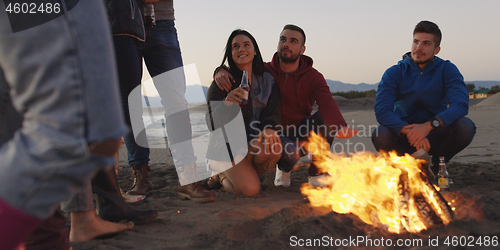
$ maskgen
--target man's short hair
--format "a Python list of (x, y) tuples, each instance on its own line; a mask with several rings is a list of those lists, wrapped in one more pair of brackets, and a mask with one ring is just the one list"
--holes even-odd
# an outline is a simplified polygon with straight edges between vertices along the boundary
[(305, 33), (302, 28), (299, 27), (295, 25), (291, 24), (286, 24), (288, 25), (285, 25), (282, 31), (287, 30), (285, 29), (297, 31), (301, 33), (303, 37), (304, 41), (303, 39), (303, 45), (302, 43), (303, 47), (305, 45), (306, 37)]
[(437, 24), (433, 23), (434, 22), (426, 21), (425, 20), (420, 22), (415, 26), (413, 33), (414, 36), (417, 33), (428, 33), (434, 35), (434, 41), (436, 45), (436, 47), (440, 46), (440, 43), (442, 38), (442, 34)]

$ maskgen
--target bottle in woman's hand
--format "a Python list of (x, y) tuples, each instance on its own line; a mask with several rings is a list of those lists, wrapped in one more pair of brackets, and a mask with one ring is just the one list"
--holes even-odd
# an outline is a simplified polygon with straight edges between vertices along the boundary
[(244, 91), (244, 96), (241, 101), (241, 105), (243, 106), (247, 104), (248, 100), (249, 82), (248, 77), (248, 73), (247, 71), (243, 71), (243, 74), (240, 86)]

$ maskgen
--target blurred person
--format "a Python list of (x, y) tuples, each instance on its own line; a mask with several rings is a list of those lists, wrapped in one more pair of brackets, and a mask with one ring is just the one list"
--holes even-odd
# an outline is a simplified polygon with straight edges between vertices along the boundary
[[(192, 183), (185, 185), (178, 184), (178, 197), (182, 199), (189, 199), (194, 201), (205, 202), (215, 201), (216, 197), (214, 193), (205, 189), (199, 179), (197, 172), (197, 161), (191, 141), (192, 133), (187, 101), (185, 98), (186, 84), (180, 47), (175, 26), (175, 14), (172, 0), (144, 0), (141, 5), (150, 4), (154, 5), (155, 25), (146, 24), (146, 42), (136, 41), (140, 58), (144, 59), (147, 69), (160, 96), (162, 104), (165, 109), (166, 127), (170, 150), (172, 154), (177, 172), (180, 180), (192, 180)], [(130, 134), (124, 139), (129, 151), (128, 160), (134, 172), (134, 187), (126, 193), (134, 195), (144, 194), (151, 189), (149, 167), (149, 148), (145, 147), (148, 143), (144, 133), (140, 132), (136, 137), (137, 141)], [(132, 119), (143, 119), (139, 116)]]
[[(61, 208), (64, 212), (71, 213), (70, 242), (87, 241), (100, 236), (125, 230), (131, 228), (134, 224), (142, 224), (150, 222), (157, 218), (158, 214), (156, 210), (139, 211), (129, 206), (122, 197), (118, 185), (114, 169), (100, 170), (91, 181), (87, 182), (84, 188), (69, 200), (62, 203)], [(127, 105), (130, 92), (128, 88), (140, 85), (141, 79), (141, 62), (137, 52), (135, 41), (138, 40), (144, 42), (145, 36), (141, 12), (136, 1), (104, 0), (110, 24), (118, 74), (119, 84), (126, 123), (130, 126), (130, 118)], [(93, 192), (97, 193), (99, 197), (96, 207), (98, 214), (94, 209)], [(126, 224), (115, 223), (123, 220), (132, 221)], [(133, 133), (130, 130), (127, 134)]]
[[(2, 138), (9, 138), (0, 148), (0, 226), (0, 249), (8, 250), (22, 247), (22, 241), (47, 218), (55, 212), (57, 204), (70, 197), (101, 169), (113, 165), (121, 137), (127, 130), (123, 120), (123, 115), (119, 102), (115, 62), (113, 55), (110, 33), (103, 4), (100, 0), (88, 0), (75, 2), (60, 1), (61, 16), (46, 20), (42, 14), (30, 19), (20, 19), (13, 13), (8, 14), (4, 9), (0, 10), (0, 68), (6, 77), (0, 83), (0, 90), (6, 84), (10, 90), (6, 92), (2, 91), (0, 103), (4, 102), (8, 94), (15, 109), (23, 118), (22, 126), (9, 130), (1, 130)], [(5, 122), (9, 121), (12, 114), (0, 111), (0, 121)]]
[(422, 148), (433, 156), (434, 172), (437, 172), (439, 156), (444, 156), (446, 163), (455, 155), (470, 144), (475, 133), (475, 124), (466, 116), (469, 108), (468, 93), (461, 73), (455, 65), (436, 56), (441, 49), (440, 45), (442, 34), (439, 28), (435, 23), (428, 21), (421, 21), (414, 27), (411, 51), (403, 55), (403, 59), (393, 66), (386, 70), (378, 86), (375, 105), (375, 114), (380, 126), (372, 133), (372, 142), (377, 150), (390, 151), (395, 150), (399, 155), (410, 154)]

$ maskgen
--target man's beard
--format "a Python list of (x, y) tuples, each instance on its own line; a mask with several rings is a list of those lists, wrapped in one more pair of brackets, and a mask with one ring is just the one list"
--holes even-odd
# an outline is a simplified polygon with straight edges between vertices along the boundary
[(297, 61), (299, 59), (300, 55), (301, 54), (294, 54), (289, 50), (291, 54), (291, 56), (287, 57), (282, 54), (282, 52), (281, 50), (278, 54), (280, 61), (280, 62), (287, 63), (293, 63)]
[(422, 61), (418, 62), (413, 59), (413, 54), (412, 56), (412, 60), (418, 65), (426, 65), (433, 61), (435, 58), (435, 56), (433, 56), (430, 58), (424, 61)]

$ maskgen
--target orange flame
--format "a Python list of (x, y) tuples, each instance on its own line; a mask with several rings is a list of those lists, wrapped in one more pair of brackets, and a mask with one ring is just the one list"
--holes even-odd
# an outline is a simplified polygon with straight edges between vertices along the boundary
[[(324, 172), (330, 175), (326, 180), (326, 188), (314, 188), (305, 183), (301, 188), (301, 192), (306, 195), (313, 206), (326, 206), (338, 213), (353, 213), (366, 223), (385, 228), (392, 233), (411, 232), (419, 232), (426, 228), (425, 223), (419, 216), (414, 197), (425, 197), (441, 219), (445, 225), (451, 222), (443, 214), (436, 198), (430, 188), (421, 178), (419, 165), (425, 161), (415, 159), (408, 155), (399, 158), (395, 152), (385, 153), (379, 156), (368, 154), (355, 154), (351, 157), (339, 156), (330, 152), (326, 140), (319, 136), (313, 134), (306, 145), (309, 151), (312, 152), (315, 165)], [(408, 191), (404, 194), (400, 190), (406, 185)]]

